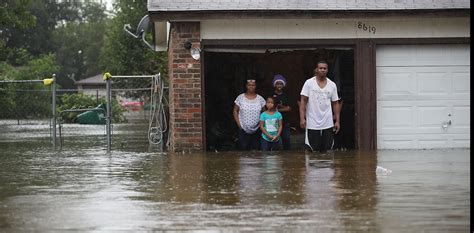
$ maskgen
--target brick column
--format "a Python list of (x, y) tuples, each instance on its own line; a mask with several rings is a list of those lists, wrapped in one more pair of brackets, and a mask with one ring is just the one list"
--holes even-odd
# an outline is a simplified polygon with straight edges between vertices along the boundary
[(200, 22), (172, 22), (170, 31), (169, 56), (170, 98), (170, 127), (171, 133), (170, 142), (171, 146), (170, 151), (175, 152), (203, 151), (203, 120), (201, 96), (202, 91), (201, 82), (201, 60), (196, 61), (192, 58), (189, 50), (185, 48), (184, 44), (188, 41), (192, 43), (192, 47), (200, 48)]

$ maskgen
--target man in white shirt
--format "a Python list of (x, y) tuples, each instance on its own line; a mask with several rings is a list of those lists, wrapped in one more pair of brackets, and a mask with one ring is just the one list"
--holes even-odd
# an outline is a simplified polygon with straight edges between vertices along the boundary
[[(300, 127), (306, 130), (306, 137), (305, 144), (312, 151), (326, 152), (327, 150), (332, 149), (334, 134), (339, 132), (340, 126), (340, 108), (338, 102), (339, 99), (336, 84), (327, 77), (328, 69), (328, 64), (324, 61), (319, 61), (315, 70), (315, 76), (305, 81), (301, 93), (300, 92), (301, 97), (299, 110), (300, 114)], [(334, 119), (333, 119), (333, 110), (334, 112)]]

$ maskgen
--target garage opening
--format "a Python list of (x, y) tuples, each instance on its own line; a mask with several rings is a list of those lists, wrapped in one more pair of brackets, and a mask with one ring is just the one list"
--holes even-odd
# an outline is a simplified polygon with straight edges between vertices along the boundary
[(354, 48), (319, 48), (299, 50), (294, 49), (276, 50), (221, 50), (217, 49), (204, 51), (205, 118), (206, 128), (206, 149), (210, 151), (228, 151), (237, 149), (237, 128), (232, 115), (233, 103), (236, 97), (245, 91), (245, 80), (254, 78), (257, 82), (257, 93), (264, 97), (273, 94), (272, 80), (274, 75), (279, 74), (283, 75), (287, 81), (287, 85), (284, 90), (290, 99), (292, 110), (289, 115), (289, 121), (292, 128), (291, 133), (292, 148), (296, 150), (304, 148), (304, 130), (299, 127), (299, 116), (298, 103), (301, 89), (305, 81), (314, 75), (313, 71), (317, 62), (321, 60), (328, 62), (329, 68), (328, 77), (337, 84), (339, 93), (343, 101), (341, 113), (341, 130), (335, 140), (335, 149), (353, 149), (355, 145), (354, 118)]

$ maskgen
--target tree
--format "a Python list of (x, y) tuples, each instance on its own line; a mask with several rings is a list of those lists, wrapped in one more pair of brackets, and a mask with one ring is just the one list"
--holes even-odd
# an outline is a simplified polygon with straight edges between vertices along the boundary
[[(44, 87), (42, 83), (35, 82), (37, 83), (26, 83), (4, 84), (0, 86), (0, 118), (13, 118), (22, 119), (31, 117), (36, 118), (49, 116), (51, 112), (51, 93), (49, 87)], [(46, 54), (30, 61), (22, 67), (14, 67), (5, 63), (1, 64), (0, 75), (6, 79), (11, 80), (42, 80), (46, 78), (50, 78), (52, 74), (57, 72), (59, 68), (55, 62), (55, 58), (53, 54)]]
[(166, 52), (157, 52), (151, 50), (138, 39), (136, 39), (127, 34), (123, 29), (124, 24), (136, 25), (143, 16), (147, 14), (146, 0), (118, 0), (114, 6), (116, 13), (116, 17), (109, 22), (105, 36), (104, 47), (101, 53), (101, 66), (103, 70), (109, 72), (113, 75), (155, 74), (159, 72), (165, 77), (167, 73), (167, 56)]
[(58, 77), (58, 81), (64, 88), (73, 88), (73, 80), (80, 80), (97, 74), (102, 72), (99, 66), (100, 51), (103, 46), (103, 40), (107, 17), (104, 12), (106, 7), (97, 3), (89, 2), (81, 6), (80, 11), (80, 20), (69, 22), (60, 26), (54, 31), (53, 36), (54, 45), (57, 56), (57, 61), (61, 68)]
[[(6, 0), (0, 4), (0, 61), (4, 61), (8, 59), (10, 53), (15, 53), (17, 48), (11, 48), (7, 46), (12, 40), (16, 31), (23, 31), (34, 26), (36, 22), (36, 18), (30, 13), (27, 7), (30, 1), (28, 0)], [(25, 50), (20, 51), (24, 57)]]
[(65, 1), (58, 3), (57, 1), (43, 0), (8, 0), (11, 1), (22, 1), (27, 2), (26, 9), (30, 14), (34, 16), (36, 22), (34, 27), (22, 28), (13, 28), (10, 32), (6, 45), (10, 50), (6, 57), (9, 63), (15, 65), (20, 65), (25, 64), (16, 62), (19, 55), (16, 53), (17, 47), (28, 51), (28, 54), (35, 57), (52, 52), (54, 50), (52, 38), (52, 34), (58, 25), (71, 21), (75, 21), (79, 19), (79, 8), (80, 4), (76, 1)]

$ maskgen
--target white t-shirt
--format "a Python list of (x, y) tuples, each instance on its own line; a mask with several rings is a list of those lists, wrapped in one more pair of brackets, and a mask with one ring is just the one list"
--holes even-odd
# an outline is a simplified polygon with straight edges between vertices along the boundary
[(251, 134), (257, 131), (259, 127), (260, 114), (263, 107), (265, 106), (266, 102), (263, 97), (257, 94), (256, 99), (246, 99), (244, 92), (238, 96), (234, 102), (239, 108), (239, 118), (240, 124), (242, 128), (246, 133)]
[(306, 128), (314, 130), (321, 130), (330, 128), (334, 126), (333, 120), (332, 105), (332, 101), (337, 101), (339, 98), (337, 92), (337, 87), (335, 83), (328, 78), (325, 87), (321, 89), (317, 83), (315, 76), (305, 81), (302, 90), (300, 94), (304, 96), (308, 97), (308, 102), (306, 108)]

